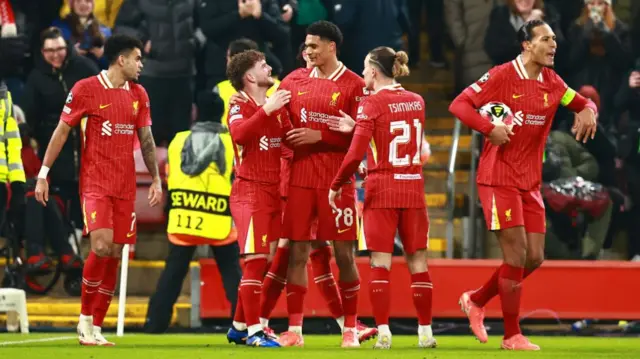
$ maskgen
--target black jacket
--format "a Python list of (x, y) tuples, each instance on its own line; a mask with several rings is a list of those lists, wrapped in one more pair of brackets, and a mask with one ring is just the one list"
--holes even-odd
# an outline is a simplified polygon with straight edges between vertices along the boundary
[[(80, 80), (97, 74), (99, 70), (94, 62), (82, 56), (77, 55), (70, 45), (67, 57), (62, 67), (56, 70), (43, 59), (41, 54), (36, 60), (35, 67), (28, 77), (21, 100), (20, 106), (23, 110), (32, 136), (38, 143), (38, 155), (42, 160), (51, 137), (58, 123), (69, 90)], [(52, 181), (62, 181), (77, 180), (80, 160), (80, 136), (79, 129), (74, 128), (52, 168), (50, 174)]]
[(144, 67), (141, 75), (152, 77), (174, 77), (191, 76), (195, 74), (195, 58), (200, 42), (196, 36), (196, 27), (194, 23), (194, 12), (196, 8), (196, 0), (125, 0), (117, 16), (114, 28), (114, 34), (121, 33), (133, 36), (145, 43), (151, 41), (151, 52), (144, 55)]
[(254, 41), (264, 50), (267, 43), (278, 43), (283, 39), (289, 39), (289, 26), (282, 19), (281, 10), (277, 1), (273, 0), (262, 0), (262, 15), (260, 19), (255, 19), (251, 17), (240, 19), (237, 0), (202, 0), (198, 14), (198, 21), (201, 25), (201, 29), (207, 40), (205, 50), (205, 71), (207, 76), (215, 78), (219, 81), (226, 79), (225, 73), (227, 48), (232, 41), (241, 38), (248, 38)]

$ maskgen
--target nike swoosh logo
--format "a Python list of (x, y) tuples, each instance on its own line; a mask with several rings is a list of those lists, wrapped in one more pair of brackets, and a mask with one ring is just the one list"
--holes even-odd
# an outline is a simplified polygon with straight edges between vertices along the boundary
[(303, 91), (305, 92), (298, 91), (297, 95), (298, 93), (298, 97), (299, 96), (303, 95), (309, 92), (310, 91)]
[(356, 294), (351, 295), (349, 296), (350, 295), (345, 295), (345, 298), (348, 299), (352, 298), (356, 296)]
[(128, 233), (127, 232), (126, 237), (129, 238), (135, 235), (135, 233)]
[(348, 231), (352, 228), (347, 228), (349, 229), (338, 230), (339, 235), (340, 234)]
[(516, 99), (521, 97), (525, 95), (518, 95), (514, 94), (512, 95), (513, 99)]
[(102, 105), (98, 106), (101, 108), (99, 109), (103, 109), (108, 107), (112, 104), (108, 104), (106, 105)]

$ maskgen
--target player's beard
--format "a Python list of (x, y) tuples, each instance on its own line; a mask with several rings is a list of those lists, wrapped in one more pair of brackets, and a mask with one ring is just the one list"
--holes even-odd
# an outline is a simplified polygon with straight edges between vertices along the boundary
[(273, 78), (269, 77), (265, 78), (267, 79), (261, 80), (258, 84), (258, 86), (264, 88), (269, 88), (274, 85), (274, 81)]

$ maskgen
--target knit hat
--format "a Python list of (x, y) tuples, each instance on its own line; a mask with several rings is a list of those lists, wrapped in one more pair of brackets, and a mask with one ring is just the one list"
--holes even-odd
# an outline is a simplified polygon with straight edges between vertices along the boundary
[(224, 103), (217, 91), (208, 90), (204, 90), (196, 95), (196, 102), (198, 110), (197, 122), (221, 122), (221, 118), (224, 112)]

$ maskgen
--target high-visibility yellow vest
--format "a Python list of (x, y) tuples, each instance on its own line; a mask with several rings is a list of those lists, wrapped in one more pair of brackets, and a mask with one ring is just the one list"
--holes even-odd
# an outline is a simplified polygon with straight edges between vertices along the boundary
[[(221, 122), (224, 126), (228, 127), (227, 119), (229, 107), (229, 103), (231, 96), (237, 92), (233, 87), (228, 79), (217, 84), (216, 87), (219, 95), (224, 103), (224, 112), (222, 117)], [(281, 81), (274, 79), (275, 83), (267, 92), (267, 96), (270, 96), (278, 87)]]
[(15, 182), (25, 182), (26, 180), (21, 156), (22, 142), (18, 126), (13, 114), (13, 104), (10, 92), (9, 93), (3, 84), (0, 88), (0, 183)]
[(224, 174), (220, 173), (216, 164), (212, 162), (207, 169), (197, 176), (190, 176), (183, 173), (181, 169), (181, 153), (186, 140), (192, 131), (184, 131), (177, 134), (168, 147), (168, 159), (169, 167), (168, 180), (169, 199), (171, 207), (168, 217), (167, 233), (171, 236), (173, 234), (216, 241), (222, 241), (227, 240), (232, 228), (232, 219), (229, 204), (229, 198), (231, 190), (231, 177), (234, 156), (231, 137), (228, 132), (219, 135), (222, 142), (225, 147), (226, 170)]

